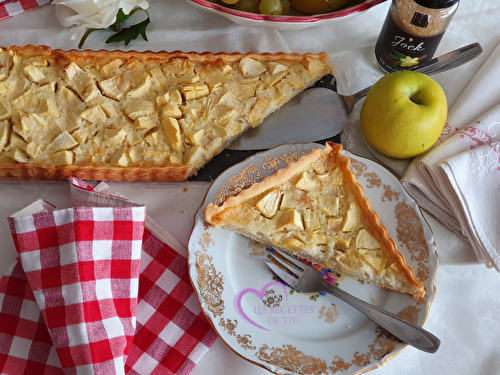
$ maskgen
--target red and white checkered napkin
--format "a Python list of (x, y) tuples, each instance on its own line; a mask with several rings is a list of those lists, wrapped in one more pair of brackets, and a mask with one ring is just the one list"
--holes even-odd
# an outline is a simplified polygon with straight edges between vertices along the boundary
[[(144, 227), (145, 208), (118, 197), (95, 192), (81, 181), (72, 178), (74, 195), (78, 201), (94, 202), (96, 206), (108, 205), (108, 207), (77, 207), (57, 211), (45, 202), (38, 201), (9, 219), (12, 233), (19, 257), (0, 281), (0, 370), (2, 374), (189, 374), (217, 337), (200, 310), (189, 279), (186, 259), (159, 238), (166, 238), (160, 229), (159, 236)], [(100, 184), (99, 189), (109, 191), (106, 184)], [(39, 211), (35, 214), (25, 215), (30, 211)]]
[(29, 10), (34, 9), (40, 6), (50, 3), (51, 0), (0, 0), (0, 20), (6, 19), (18, 14)]
[(145, 207), (76, 207), (68, 209), (42, 212), (31, 215), (9, 218), (10, 229), (19, 255), (20, 263), (55, 348), (62, 367), (66, 373), (92, 373), (123, 374), (126, 361), (135, 330), (142, 239), (145, 219)]

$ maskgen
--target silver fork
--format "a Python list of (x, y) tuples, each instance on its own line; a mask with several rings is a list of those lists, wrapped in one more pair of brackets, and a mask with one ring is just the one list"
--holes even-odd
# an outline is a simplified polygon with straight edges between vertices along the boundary
[(440, 341), (436, 336), (416, 325), (408, 322), (402, 319), (396, 315), (359, 299), (340, 289), (326, 282), (322, 275), (314, 268), (295, 258), (274, 249), (278, 254), (296, 267), (291, 265), (268, 250), (268, 254), (272, 256), (279, 264), (287, 269), (290, 273), (285, 271), (277, 265), (268, 260), (264, 259), (264, 261), (275, 274), (283, 281), (298, 291), (305, 293), (326, 292), (340, 299), (356, 309), (404, 342), (420, 350), (431, 353), (435, 353), (438, 349), (440, 345)]

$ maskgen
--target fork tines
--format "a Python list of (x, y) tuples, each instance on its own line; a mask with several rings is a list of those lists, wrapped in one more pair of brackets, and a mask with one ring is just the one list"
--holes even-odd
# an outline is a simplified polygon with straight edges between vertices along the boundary
[(285, 271), (278, 265), (268, 260), (264, 259), (263, 260), (266, 264), (276, 275), (276, 276), (287, 284), (292, 287), (296, 287), (298, 283), (298, 279), (296, 277), (289, 273)]
[(295, 258), (276, 249), (272, 248), (267, 250), (268, 254), (279, 264), (276, 264), (267, 260), (264, 260), (270, 269), (281, 279), (286, 283), (292, 287), (297, 287), (299, 283), (299, 278), (303, 276), (304, 272), (312, 267)]
[[(282, 266), (294, 274), (301, 273), (303, 270), (303, 263), (293, 257), (290, 256), (273, 248), (272, 249), (273, 251), (267, 249), (268, 254), (274, 259)], [(279, 256), (275, 255), (278, 254)]]

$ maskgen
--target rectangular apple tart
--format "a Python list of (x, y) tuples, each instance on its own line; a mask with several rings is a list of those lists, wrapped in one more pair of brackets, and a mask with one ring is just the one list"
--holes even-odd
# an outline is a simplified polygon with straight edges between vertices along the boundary
[(193, 175), (241, 133), (260, 124), (267, 115), (332, 70), (327, 54), (216, 53), (88, 51), (61, 51), (42, 46), (0, 48), (0, 179), (36, 179), (59, 180), (71, 175), (86, 179), (125, 181), (182, 181)]
[(414, 298), (425, 297), (424, 285), (417, 279), (412, 268), (408, 266), (403, 255), (398, 250), (395, 241), (389, 237), (386, 227), (381, 224), (378, 214), (373, 209), (354, 173), (349, 169), (350, 158), (341, 154), (342, 145), (327, 143), (323, 149), (317, 148), (293, 163), (245, 189), (241, 190), (237, 195), (226, 198), (222, 205), (208, 204), (204, 211), (205, 220), (216, 228), (222, 227), (234, 231), (266, 245), (271, 246), (345, 275), (396, 291), (409, 294)]

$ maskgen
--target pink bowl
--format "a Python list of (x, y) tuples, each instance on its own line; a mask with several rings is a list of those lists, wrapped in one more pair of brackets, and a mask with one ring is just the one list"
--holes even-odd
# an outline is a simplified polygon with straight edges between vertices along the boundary
[(236, 10), (231, 8), (227, 7), (204, 0), (185, 0), (190, 4), (199, 9), (218, 14), (238, 24), (246, 26), (266, 26), (283, 30), (300, 29), (333, 20), (355, 15), (363, 12), (378, 4), (388, 0), (366, 0), (351, 6), (347, 5), (338, 10), (333, 12), (315, 15), (303, 15), (296, 12), (295, 14), (278, 16), (268, 15), (264, 15)]

